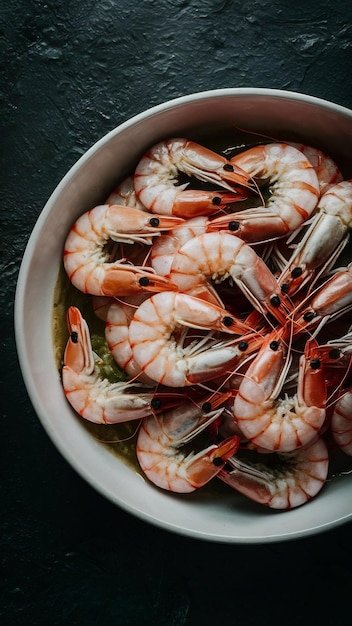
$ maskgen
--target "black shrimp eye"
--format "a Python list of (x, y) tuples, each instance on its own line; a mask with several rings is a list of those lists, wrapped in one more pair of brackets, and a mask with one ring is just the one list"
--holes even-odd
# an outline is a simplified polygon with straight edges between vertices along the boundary
[(79, 337), (78, 333), (76, 331), (72, 331), (70, 335), (70, 338), (73, 343), (78, 343)]
[(238, 345), (239, 350), (241, 351), (245, 351), (248, 347), (248, 342), (244, 341), (240, 341)]
[(240, 227), (240, 223), (238, 221), (232, 220), (234, 221), (230, 221), (228, 225), (228, 229), (231, 231), (237, 231)]
[(154, 217), (153, 219), (152, 217), (149, 221), (150, 226), (154, 227), (158, 227), (160, 222), (159, 218)]
[(225, 316), (223, 319), (223, 322), (224, 326), (228, 327), (232, 326), (234, 322), (233, 318), (229, 316)]
[(204, 402), (201, 408), (204, 413), (209, 413), (211, 411), (212, 407), (210, 402)]
[(335, 349), (330, 350), (329, 355), (329, 357), (333, 359), (339, 359), (341, 354), (339, 349), (335, 348)]
[(273, 295), (270, 299), (270, 304), (271, 302), (272, 306), (276, 308), (279, 307), (281, 302), (279, 296), (277, 295)]
[(153, 398), (151, 401), (151, 407), (155, 410), (157, 410), (161, 408), (161, 404), (162, 404), (161, 400), (157, 398)]
[(277, 341), (273, 341), (270, 343), (270, 347), (273, 351), (277, 351), (279, 347), (279, 342)]
[(212, 204), (216, 205), (216, 206), (220, 205), (222, 200), (220, 196), (214, 196), (212, 199)]
[(292, 279), (293, 278), (297, 278), (301, 276), (303, 272), (302, 268), (300, 267), (295, 267), (291, 272)]
[(144, 287), (149, 285), (149, 281), (150, 282), (148, 277), (141, 277), (139, 280), (139, 284)]
[(212, 462), (215, 465), (213, 466), (220, 467), (222, 464), (223, 466), (223, 461), (221, 457), (215, 457)]
[(289, 289), (289, 284), (285, 283), (281, 285), (281, 291), (283, 294), (287, 294)]
[(321, 365), (321, 363), (319, 359), (318, 358), (314, 358), (310, 361), (310, 365), (313, 370), (319, 369)]
[(315, 316), (315, 315), (314, 311), (307, 311), (303, 316), (303, 320), (307, 322), (311, 321)]
[(228, 163), (223, 166), (223, 168), (226, 172), (227, 171), (233, 172), (234, 170), (234, 168), (232, 164)]

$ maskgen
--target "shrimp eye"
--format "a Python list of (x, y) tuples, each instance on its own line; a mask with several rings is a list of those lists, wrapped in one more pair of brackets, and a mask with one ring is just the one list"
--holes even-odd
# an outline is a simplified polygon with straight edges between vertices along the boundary
[(340, 350), (338, 349), (332, 349), (329, 353), (329, 357), (333, 359), (338, 359), (340, 356)]
[(233, 221), (235, 220), (231, 221), (230, 221), (228, 225), (228, 229), (231, 231), (237, 231), (239, 229), (240, 225), (241, 224), (237, 221)]
[(317, 358), (315, 358), (310, 361), (310, 365), (313, 370), (319, 369), (321, 365), (320, 360)]
[(73, 343), (78, 343), (79, 336), (77, 332), (76, 331), (72, 331), (70, 335), (70, 338)]
[(279, 307), (281, 302), (279, 296), (275, 295), (274, 295), (270, 298), (270, 302), (275, 308)]
[(289, 284), (285, 283), (281, 285), (281, 291), (283, 294), (287, 294), (289, 289)]
[(238, 345), (239, 350), (241, 351), (245, 351), (248, 347), (248, 342), (244, 341), (240, 341)]
[(154, 227), (158, 227), (160, 222), (160, 220), (158, 218), (154, 217), (155, 218), (151, 218), (149, 221), (150, 226)]
[(225, 316), (223, 319), (223, 322), (224, 326), (228, 327), (232, 326), (234, 322), (233, 318), (229, 316)]
[(151, 407), (155, 410), (157, 410), (161, 408), (161, 404), (162, 404), (161, 400), (157, 398), (153, 398), (151, 401)]
[(221, 204), (221, 197), (219, 196), (214, 196), (212, 199), (212, 204), (216, 205), (217, 206)]
[(212, 462), (214, 465), (215, 466), (219, 467), (220, 466), (223, 464), (223, 461), (221, 457), (215, 457)]
[(314, 311), (307, 311), (303, 316), (303, 320), (307, 322), (311, 321), (314, 317), (315, 315)]
[(293, 278), (297, 278), (301, 276), (303, 272), (302, 268), (300, 267), (295, 267), (291, 272), (292, 279)]
[(273, 341), (270, 343), (270, 347), (273, 351), (277, 351), (279, 347), (279, 342), (277, 341)]
[(139, 280), (139, 284), (144, 287), (144, 286), (148, 286), (150, 281), (148, 277), (141, 277)]
[(209, 413), (211, 411), (212, 407), (210, 402), (204, 402), (201, 408), (204, 413)]
[(234, 168), (232, 164), (228, 163), (224, 165), (223, 168), (225, 171), (229, 171), (233, 172), (234, 170)]

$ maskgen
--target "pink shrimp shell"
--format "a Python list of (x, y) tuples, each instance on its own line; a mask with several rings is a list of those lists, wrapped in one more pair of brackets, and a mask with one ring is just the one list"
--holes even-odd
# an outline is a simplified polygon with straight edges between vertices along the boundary
[(232, 465), (233, 470), (221, 470), (218, 476), (224, 482), (250, 499), (274, 509), (291, 509), (305, 504), (318, 494), (324, 485), (328, 474), (329, 460), (327, 446), (322, 438), (319, 438), (308, 446), (295, 451), (277, 455), (283, 460), (287, 462), (287, 469), (286, 474), (279, 474), (275, 475), (275, 471), (262, 467), (258, 470), (234, 458)]

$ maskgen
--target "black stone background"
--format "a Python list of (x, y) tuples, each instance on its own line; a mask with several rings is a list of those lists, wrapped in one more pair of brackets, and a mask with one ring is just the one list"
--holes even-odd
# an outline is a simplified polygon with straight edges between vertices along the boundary
[(13, 302), (18, 269), (30, 232), (48, 197), (67, 170), (96, 140), (129, 117), (165, 100), (196, 91), (226, 87), (262, 87), (301, 91), (352, 108), (351, 60), (352, 10), (351, 0), (263, 0), (257, 1), (217, 0), (9, 0), (0, 4), (1, 74), (1, 370), (1, 591), (0, 618), (3, 625), (140, 625), (191, 626), (221, 624), (280, 624), (292, 626), (298, 623), (326, 625), (351, 624), (352, 554), (352, 528), (350, 524), (320, 535), (289, 542), (261, 545), (226, 545), (199, 541), (165, 532), (127, 514), (95, 492), (66, 463), (46, 435), (28, 399), (19, 370), (13, 335)]

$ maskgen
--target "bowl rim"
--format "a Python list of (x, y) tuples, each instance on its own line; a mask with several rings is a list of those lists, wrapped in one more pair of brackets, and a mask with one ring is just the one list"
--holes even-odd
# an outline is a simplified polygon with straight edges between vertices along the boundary
[(302, 531), (271, 536), (239, 537), (234, 538), (215, 536), (205, 533), (197, 533), (190, 530), (159, 519), (138, 510), (124, 501), (113, 497), (109, 491), (96, 482), (93, 475), (88, 473), (66, 448), (54, 432), (47, 414), (43, 407), (33, 378), (25, 345), (21, 340), (24, 330), (25, 287), (30, 267), (30, 260), (35, 249), (37, 238), (46, 219), (61, 192), (84, 164), (96, 151), (113, 137), (147, 118), (188, 103), (215, 98), (242, 97), (272, 97), (309, 104), (329, 110), (352, 119), (352, 110), (348, 108), (325, 99), (294, 91), (266, 88), (226, 88), (207, 90), (191, 93), (171, 99), (155, 105), (129, 118), (106, 133), (85, 151), (83, 155), (71, 166), (52, 192), (39, 214), (32, 230), (24, 251), (18, 274), (15, 292), (14, 315), (15, 342), (22, 376), (31, 403), (42, 425), (57, 449), (75, 471), (99, 493), (131, 514), (162, 529), (193, 538), (223, 543), (267, 543), (275, 541), (284, 541), (304, 537), (328, 530), (352, 519), (352, 513), (321, 525), (315, 524)]

